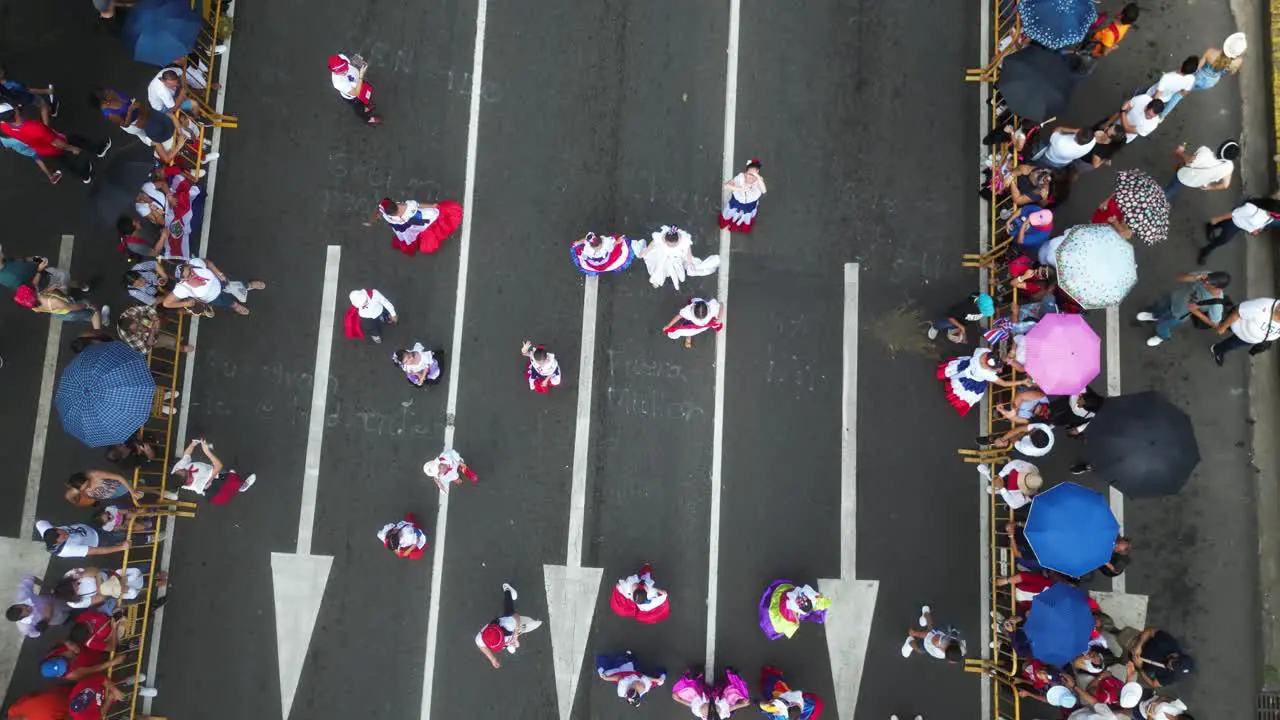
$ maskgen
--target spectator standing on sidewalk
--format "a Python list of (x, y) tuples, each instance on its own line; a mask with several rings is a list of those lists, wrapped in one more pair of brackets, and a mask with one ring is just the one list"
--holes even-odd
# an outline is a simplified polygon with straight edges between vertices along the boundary
[(41, 122), (50, 127), (52, 118), (58, 116), (60, 105), (54, 93), (54, 85), (50, 84), (43, 88), (32, 88), (26, 84), (8, 77), (6, 70), (0, 67), (0, 99), (14, 106), (21, 112), (28, 108), (35, 108), (39, 113)]
[(1172, 331), (1193, 318), (1205, 328), (1215, 328), (1222, 322), (1224, 309), (1230, 302), (1224, 291), (1231, 281), (1230, 275), (1225, 272), (1217, 271), (1179, 275), (1176, 279), (1180, 284), (1177, 288), (1137, 314), (1136, 319), (1140, 322), (1155, 324), (1154, 333), (1147, 341), (1147, 346), (1156, 347), (1172, 337)]
[(94, 172), (91, 154), (100, 158), (105, 157), (112, 145), (109, 139), (104, 143), (94, 143), (77, 135), (65, 136), (39, 121), (23, 119), (10, 103), (0, 103), (0, 133), (26, 144), (42, 159), (53, 163), (79, 177), (85, 185), (92, 182)]
[(1125, 103), (1119, 112), (1112, 116), (1108, 124), (1119, 123), (1126, 135), (1126, 142), (1131, 143), (1139, 137), (1145, 137), (1151, 134), (1160, 124), (1164, 107), (1164, 102), (1147, 94), (1139, 94)]
[(1210, 253), (1233, 240), (1239, 231), (1243, 230), (1252, 235), (1258, 235), (1269, 228), (1280, 224), (1280, 202), (1272, 198), (1258, 197), (1246, 201), (1229, 213), (1225, 213), (1211, 218), (1205, 229), (1208, 244), (1200, 250), (1197, 259), (1198, 264), (1204, 264)]
[(1139, 6), (1135, 3), (1128, 3), (1122, 8), (1121, 12), (1108, 22), (1106, 14), (1100, 14), (1093, 30), (1081, 48), (1095, 58), (1104, 57), (1117, 50), (1121, 42), (1139, 18), (1140, 12)]
[(1254, 355), (1267, 351), (1280, 336), (1280, 300), (1268, 297), (1263, 297), (1245, 301), (1235, 308), (1217, 327), (1217, 332), (1221, 335), (1230, 330), (1232, 335), (1209, 347), (1216, 365), (1223, 366), (1226, 352), (1246, 347), (1250, 347), (1249, 354)]
[(51, 555), (64, 558), (94, 557), (122, 552), (128, 547), (127, 534), (122, 532), (99, 530), (81, 522), (57, 527), (44, 520), (39, 520), (34, 527)]
[(154, 307), (140, 305), (129, 308), (122, 312), (117, 324), (117, 334), (120, 340), (139, 352), (145, 353), (155, 346), (165, 349), (180, 349), (184, 353), (191, 353), (196, 347), (185, 343), (179, 348), (176, 335), (163, 331), (160, 317)]
[(1087, 155), (1092, 151), (1097, 141), (1095, 130), (1067, 127), (1057, 127), (1049, 133), (1044, 143), (1032, 157), (1032, 162), (1039, 167), (1058, 169), (1065, 168)]
[(66, 720), (68, 711), (68, 704), (72, 686), (68, 684), (61, 684), (52, 686), (42, 690), (26, 694), (17, 699), (9, 708), (6, 717), (10, 720)]
[(475, 644), (495, 670), (501, 666), (497, 653), (504, 651), (514, 654), (520, 646), (520, 636), (536, 629), (542, 625), (542, 621), (521, 616), (516, 612), (515, 603), (519, 594), (510, 584), (504, 583), (502, 586), (504, 593), (503, 615), (489, 622), (475, 637)]
[(967, 328), (972, 324), (993, 316), (995, 311), (993, 298), (985, 293), (971, 293), (963, 300), (951, 306), (943, 317), (932, 322), (927, 331), (927, 335), (930, 340), (936, 339), (940, 332), (946, 332), (949, 340), (956, 343), (964, 343), (967, 339)]
[(376, 114), (372, 98), (373, 88), (364, 80), (369, 66), (358, 55), (351, 57), (340, 53), (329, 57), (329, 67), (333, 86), (343, 100), (351, 106), (356, 114), (369, 125), (378, 125), (384, 120)]
[(1161, 120), (1166, 116), (1171, 108), (1176, 102), (1175, 98), (1179, 99), (1191, 91), (1195, 81), (1195, 73), (1198, 68), (1200, 60), (1198, 56), (1188, 56), (1182, 63), (1177, 71), (1167, 72), (1161, 75), (1157, 82), (1148, 89), (1145, 94), (1161, 101), (1163, 105), (1160, 111)]
[(27, 574), (20, 582), (16, 596), (16, 602), (7, 609), (6, 618), (15, 624), (18, 630), (24, 637), (37, 638), (50, 626), (59, 626), (70, 620), (70, 612), (66, 605), (53, 597), (52, 593), (43, 591), (44, 579)]
[(1173, 178), (1165, 188), (1165, 196), (1170, 202), (1185, 187), (1209, 191), (1225, 190), (1231, 186), (1231, 181), (1234, 170), (1234, 161), (1240, 157), (1240, 145), (1234, 140), (1226, 140), (1221, 144), (1216, 152), (1205, 146), (1198, 147), (1191, 157), (1187, 157), (1185, 144), (1179, 146), (1174, 150), (1178, 166)]
[[(1200, 58), (1191, 92), (1213, 88), (1226, 74), (1237, 74), (1243, 62), (1243, 55), (1247, 48), (1247, 40), (1244, 33), (1238, 32), (1227, 37), (1221, 49), (1215, 48), (1208, 48)], [(1167, 104), (1165, 111), (1166, 115), (1186, 94), (1180, 94), (1171, 99)]]

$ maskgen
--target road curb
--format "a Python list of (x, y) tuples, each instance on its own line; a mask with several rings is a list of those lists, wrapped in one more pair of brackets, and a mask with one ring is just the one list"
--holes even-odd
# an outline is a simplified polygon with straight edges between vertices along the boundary
[[(1251, 459), (1254, 472), (1258, 543), (1259, 623), (1262, 666), (1258, 669), (1263, 692), (1280, 690), (1280, 574), (1280, 483), (1280, 455), (1274, 441), (1280, 425), (1280, 369), (1275, 351), (1253, 357), (1248, 374)], [(1263, 40), (1253, 62), (1246, 62), (1240, 73), (1242, 105), (1242, 145), (1248, 147), (1252, 140), (1265, 147), (1265, 152), (1251, 151), (1241, 170), (1245, 195), (1265, 195), (1277, 190), (1275, 156), (1280, 128), (1280, 72), (1276, 68), (1280, 54), (1280, 0), (1231, 0), (1230, 7), (1238, 27), (1249, 37)], [(1271, 241), (1246, 242), (1246, 293), (1249, 297), (1275, 296), (1276, 247)]]

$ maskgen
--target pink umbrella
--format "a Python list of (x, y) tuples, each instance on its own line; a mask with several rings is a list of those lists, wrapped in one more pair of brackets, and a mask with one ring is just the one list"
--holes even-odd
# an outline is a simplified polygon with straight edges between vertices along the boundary
[(1026, 355), (1024, 365), (1027, 372), (1043, 392), (1049, 395), (1068, 395), (1080, 392), (1100, 373), (1100, 339), (1080, 314), (1049, 314), (1042, 318), (1026, 335)]

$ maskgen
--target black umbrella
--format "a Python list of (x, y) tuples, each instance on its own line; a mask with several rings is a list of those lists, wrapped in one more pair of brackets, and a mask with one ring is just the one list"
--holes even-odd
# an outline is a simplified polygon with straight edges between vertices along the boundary
[(1011, 112), (1036, 124), (1066, 111), (1075, 84), (1079, 77), (1072, 69), (1071, 61), (1062, 54), (1033, 44), (1011, 55), (1003, 61), (996, 86)]
[(136, 197), (143, 184), (147, 183), (156, 166), (155, 161), (149, 153), (131, 152), (126, 151), (109, 158), (103, 166), (96, 169), (94, 182), (90, 190), (89, 206), (93, 217), (108, 226), (114, 226), (121, 215), (132, 215)]
[(1183, 487), (1201, 459), (1190, 417), (1156, 391), (1145, 392), (1108, 398), (1089, 426), (1086, 453), (1095, 473), (1129, 497), (1148, 497), (1174, 494)]

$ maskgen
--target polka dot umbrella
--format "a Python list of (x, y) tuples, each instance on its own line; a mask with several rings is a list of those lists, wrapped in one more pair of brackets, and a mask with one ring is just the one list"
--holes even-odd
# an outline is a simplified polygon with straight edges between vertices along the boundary
[(1160, 183), (1144, 171), (1135, 169), (1119, 172), (1113, 198), (1124, 217), (1124, 221), (1148, 246), (1164, 240), (1168, 235), (1170, 210), (1170, 204)]
[(1116, 232), (1110, 225), (1077, 225), (1069, 229), (1053, 252), (1059, 287), (1085, 309), (1097, 309), (1119, 304), (1137, 282), (1137, 270), (1133, 246)]
[(1018, 11), (1024, 34), (1033, 41), (1050, 49), (1056, 50), (1082, 42), (1097, 15), (1093, 0), (1018, 0)]

